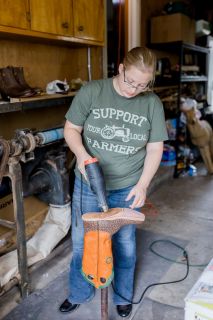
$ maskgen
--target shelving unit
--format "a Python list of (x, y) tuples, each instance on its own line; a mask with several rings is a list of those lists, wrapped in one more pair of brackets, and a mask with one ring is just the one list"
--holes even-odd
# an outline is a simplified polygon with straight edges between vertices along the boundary
[(30, 98), (19, 98), (11, 99), (11, 102), (4, 102), (0, 103), (0, 114), (12, 112), (22, 111), (26, 110), (56, 106), (60, 106), (71, 103), (72, 100), (76, 93), (77, 92), (69, 92), (68, 94), (64, 95), (60, 94), (56, 94), (50, 95), (44, 94)]
[[(194, 99), (198, 102), (198, 107), (202, 114), (207, 106), (206, 98), (207, 94), (208, 72), (207, 63), (208, 65), (208, 56), (211, 50), (203, 47), (178, 41), (179, 42), (174, 42), (151, 45), (152, 49), (158, 50), (170, 53), (177, 56), (177, 67), (176, 71), (173, 70), (170, 78), (166, 79), (166, 84), (163, 78), (162, 79), (158, 78), (157, 83), (158, 86), (155, 90), (160, 97), (165, 107), (165, 113), (167, 121), (176, 122), (176, 135), (175, 140), (169, 142), (176, 148), (176, 165), (174, 175), (177, 178), (181, 172), (187, 168), (187, 164), (189, 161), (187, 153), (187, 148), (190, 149), (190, 140), (188, 136), (186, 125), (181, 122), (180, 117), (181, 113), (180, 109), (181, 97), (188, 97)], [(166, 90), (168, 93), (166, 96)]]
[[(208, 71), (207, 65), (208, 61), (209, 50), (210, 49), (199, 46), (190, 44), (189, 44), (184, 43), (180, 44), (179, 56), (180, 74), (180, 84), (189, 83), (199, 83), (202, 85), (203, 89), (203, 94), (206, 95), (207, 93)], [(182, 92), (182, 89), (180, 86), (180, 96)], [(183, 70), (185, 69), (188, 70), (188, 71)]]

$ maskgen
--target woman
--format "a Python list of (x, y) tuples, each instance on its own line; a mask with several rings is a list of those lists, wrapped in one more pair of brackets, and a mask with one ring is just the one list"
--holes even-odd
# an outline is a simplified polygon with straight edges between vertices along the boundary
[[(72, 230), (73, 252), (70, 271), (70, 292), (68, 297), (59, 308), (61, 312), (72, 312), (81, 304), (90, 301), (94, 295), (94, 287), (85, 281), (80, 271), (83, 251), (83, 240), (84, 234), (81, 213), (100, 211), (95, 197), (85, 179), (81, 187), (81, 174), (85, 177), (84, 161), (94, 157), (98, 158), (100, 165), (103, 169), (107, 192), (107, 199), (109, 208), (118, 207), (125, 207), (138, 210), (143, 206), (146, 197), (147, 189), (160, 164), (163, 150), (163, 141), (167, 139), (163, 107), (159, 99), (152, 91), (155, 76), (156, 58), (152, 51), (144, 47), (136, 47), (129, 51), (123, 61), (119, 66), (119, 73), (114, 78), (92, 81), (82, 88), (73, 100), (72, 104), (66, 115), (67, 120), (65, 125), (64, 134), (67, 144), (76, 157), (77, 161), (75, 172), (76, 176), (72, 204)], [(117, 293), (131, 301), (133, 296), (133, 287), (136, 256), (135, 225), (129, 225), (121, 228), (113, 237), (114, 271), (114, 285)], [(113, 300), (121, 317), (129, 317), (133, 305), (114, 292)]]

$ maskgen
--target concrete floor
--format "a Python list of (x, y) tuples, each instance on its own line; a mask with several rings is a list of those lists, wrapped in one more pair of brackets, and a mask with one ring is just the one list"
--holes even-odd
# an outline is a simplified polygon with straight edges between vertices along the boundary
[[(185, 176), (178, 179), (168, 178), (162, 184), (155, 183), (149, 197), (150, 203), (155, 206), (147, 209), (146, 221), (137, 232), (138, 248), (138, 258), (135, 283), (135, 300), (137, 300), (146, 286), (154, 282), (165, 282), (180, 279), (185, 275), (186, 266), (171, 261), (167, 261), (155, 255), (150, 251), (149, 247), (152, 242), (160, 239), (172, 241), (184, 247), (188, 251), (191, 266), (187, 279), (179, 283), (154, 287), (147, 291), (144, 298), (140, 304), (134, 305), (132, 314), (129, 319), (138, 320), (184, 320), (184, 298), (197, 280), (206, 265), (213, 256), (212, 238), (213, 222), (212, 212), (213, 204), (213, 177), (206, 174), (205, 168), (201, 165), (198, 169), (198, 175), (194, 177)], [(61, 302), (66, 298), (68, 270), (71, 254), (70, 242), (68, 238), (62, 245), (63, 250), (57, 250), (53, 258), (49, 257), (45, 264), (38, 265), (31, 271), (31, 283), (32, 293), (25, 301), (20, 301), (19, 291), (15, 287), (0, 298), (0, 319), (9, 320), (23, 320), (28, 319), (43, 320), (51, 318), (51, 320), (66, 319), (90, 320), (95, 319), (100, 319), (100, 290), (91, 302), (81, 306), (75, 313), (64, 315), (60, 314), (57, 309)], [(159, 253), (182, 263), (182, 254), (167, 243), (161, 243), (155, 248)], [(116, 313), (115, 308), (111, 302), (111, 290), (110, 288), (109, 303), (109, 320), (121, 319)], [(164, 180), (159, 171), (157, 179)]]

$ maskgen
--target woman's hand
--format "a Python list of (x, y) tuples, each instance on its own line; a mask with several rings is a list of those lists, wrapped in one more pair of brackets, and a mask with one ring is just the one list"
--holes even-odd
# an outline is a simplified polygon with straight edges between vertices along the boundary
[(77, 159), (76, 157), (77, 163), (77, 165), (79, 170), (86, 180), (87, 180), (87, 178), (85, 168), (84, 162), (87, 160), (92, 158), (86, 151), (79, 156), (78, 157)]
[(126, 199), (124, 200), (129, 201), (133, 196), (134, 198), (132, 204), (130, 206), (131, 209), (138, 208), (142, 207), (144, 205), (146, 197), (147, 189), (144, 187), (140, 185), (142, 184), (137, 183), (131, 190), (128, 195)]
[(64, 136), (67, 143), (71, 151), (75, 154), (78, 168), (79, 170), (85, 178), (86, 180), (86, 174), (85, 170), (84, 161), (90, 159), (91, 157), (86, 150), (82, 142), (82, 138), (81, 134), (83, 130), (83, 127), (79, 126), (78, 126), (67, 120), (65, 124), (64, 131)]
[(147, 189), (151, 181), (159, 166), (162, 157), (163, 149), (163, 142), (151, 142), (153, 143), (148, 143), (146, 147), (146, 156), (145, 158), (143, 171), (141, 176), (138, 182), (131, 190), (129, 194), (126, 199), (126, 201), (130, 200), (133, 196), (134, 198), (132, 204), (131, 204), (130, 208), (135, 208), (142, 207), (144, 204), (146, 197)]

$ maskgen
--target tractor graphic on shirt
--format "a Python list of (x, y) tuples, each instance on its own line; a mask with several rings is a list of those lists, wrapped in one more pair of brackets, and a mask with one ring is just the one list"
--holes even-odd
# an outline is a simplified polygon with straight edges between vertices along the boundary
[(129, 128), (125, 128), (124, 125), (121, 127), (111, 126), (105, 125), (105, 126), (101, 131), (101, 136), (106, 139), (113, 139), (115, 137), (121, 137), (123, 142), (127, 142), (130, 141), (130, 130)]

